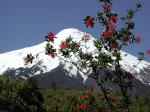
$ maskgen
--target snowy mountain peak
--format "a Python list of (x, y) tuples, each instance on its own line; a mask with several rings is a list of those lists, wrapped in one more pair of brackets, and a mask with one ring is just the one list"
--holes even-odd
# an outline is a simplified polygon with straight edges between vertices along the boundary
[(89, 34), (81, 31), (77, 29), (73, 28), (67, 28), (69, 29), (65, 29), (61, 31), (57, 34), (56, 35), (57, 39), (56, 37), (55, 42), (56, 45), (61, 43), (59, 42), (62, 41), (66, 39), (67, 37), (71, 36), (72, 37), (74, 41), (78, 41), (82, 39), (83, 36), (88, 35), (89, 35), (91, 39), (94, 39), (94, 37), (91, 37), (93, 36)]
[(68, 29), (64, 29), (60, 31), (57, 35), (65, 35), (63, 34), (69, 35), (81, 32), (81, 31), (75, 28), (66, 28)]
[[(29, 76), (33, 76), (46, 73), (53, 71), (57, 68), (61, 66), (62, 66), (64, 70), (66, 70), (68, 76), (75, 77), (77, 77), (80, 73), (84, 81), (88, 78), (85, 76), (80, 72), (79, 72), (75, 66), (72, 66), (72, 68), (70, 68), (71, 64), (67, 63), (64, 62), (57, 57), (56, 58), (52, 58), (49, 56), (45, 55), (45, 48), (46, 42), (43, 42), (43, 43), (33, 46), (24, 48), (22, 49), (4, 53), (2, 54), (0, 54), (0, 75), (4, 74), (4, 75), (8, 73), (8, 72), (13, 73), (16, 75), (20, 75), (25, 78), (27, 77), (27, 76), (23, 74), (27, 74)], [(127, 71), (132, 71), (132, 73), (134, 73), (136, 78), (137, 78), (141, 81), (146, 84), (150, 84), (150, 74), (149, 76), (150, 70), (150, 63), (143, 61), (139, 63), (136, 57), (125, 52), (121, 51), (122, 59), (121, 64), (122, 68), (126, 70)], [(56, 34), (57, 39), (56, 37), (54, 44), (55, 47), (58, 48), (61, 42), (65, 40), (67, 37), (72, 36), (73, 40), (78, 42), (79, 41), (81, 40), (83, 36), (88, 35), (90, 38), (88, 45), (90, 48), (88, 52), (92, 52), (95, 48), (93, 44), (94, 37), (91, 35), (74, 28), (68, 28), (70, 29), (65, 29)], [(24, 65), (23, 58), (30, 53), (31, 53), (36, 57), (33, 62), (33, 63), (28, 65)]]
[[(31, 73), (28, 74), (30, 75), (37, 75), (43, 73), (49, 72), (54, 69), (58, 67), (60, 65), (60, 61), (58, 57), (56, 58), (52, 58), (49, 56), (45, 55), (45, 50), (46, 42), (43, 42), (43, 43), (33, 46), (24, 48), (22, 49), (12, 51), (1, 54), (0, 55), (0, 73), (1, 75), (10, 70), (18, 69), (23, 68), (32, 68)], [(66, 39), (67, 37), (72, 36), (74, 40), (79, 41), (77, 40), (81, 40), (82, 36), (83, 36), (87, 33), (82, 32), (77, 29), (71, 28), (67, 29), (65, 29), (61, 31), (57, 34), (56, 33), (55, 45), (53, 45), (57, 48), (59, 47), (60, 43)], [(33, 62), (33, 63), (28, 65), (24, 65), (24, 63), (23, 58), (26, 57), (27, 54), (30, 54), (28, 53), (32, 53), (34, 57), (36, 57)], [(71, 70), (69, 75), (73, 75), (76, 76), (77, 72), (77, 68), (76, 70), (75, 68)], [(63, 67), (68, 70), (70, 69), (68, 67), (71, 65), (67, 65)], [(34, 68), (36, 68), (39, 67), (40, 69), (40, 71), (38, 71)], [(21, 72), (18, 70), (19, 71), (15, 74), (17, 75)], [(82, 76), (85, 78), (87, 77)]]

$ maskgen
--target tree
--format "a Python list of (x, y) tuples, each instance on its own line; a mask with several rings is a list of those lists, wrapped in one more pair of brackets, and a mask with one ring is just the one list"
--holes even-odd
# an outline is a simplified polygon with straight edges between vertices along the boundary
[[(71, 36), (69, 37), (61, 43), (59, 51), (62, 55), (60, 56), (57, 54), (57, 50), (55, 48), (52, 43), (54, 43), (56, 38), (53, 33), (49, 33), (46, 37), (47, 44), (46, 45), (45, 49), (46, 54), (52, 56), (50, 57), (55, 58), (55, 56), (57, 56), (61, 59), (73, 64), (75, 66), (85, 75), (96, 80), (97, 84), (101, 90), (105, 99), (110, 107), (112, 111), (119, 112), (130, 112), (129, 106), (128, 91), (131, 86), (132, 86), (132, 82), (131, 80), (133, 76), (133, 75), (132, 71), (124, 71), (121, 66), (120, 64), (121, 58), (121, 49), (129, 44), (138, 43), (140, 42), (140, 37), (134, 35), (133, 30), (135, 28), (135, 24), (133, 21), (134, 16), (137, 11), (141, 8), (141, 4), (139, 1), (136, 5), (135, 9), (128, 9), (127, 11), (127, 15), (123, 16), (124, 17), (119, 17), (118, 14), (112, 11), (112, 4), (113, 0), (99, 0), (99, 2), (103, 4), (102, 5), (103, 10), (97, 13), (96, 17), (88, 16), (84, 19), (84, 23), (86, 27), (90, 27), (94, 28), (94, 25), (97, 20), (104, 28), (101, 36), (99, 39), (95, 39), (93, 42), (96, 49), (92, 52), (88, 52), (89, 48), (85, 45), (87, 45), (89, 40), (89, 35), (85, 35), (80, 41), (82, 43), (75, 42)], [(119, 88), (123, 98), (121, 102), (123, 106), (114, 106), (111, 97), (109, 96), (110, 90), (110, 88), (106, 88), (106, 86), (105, 86), (108, 81), (112, 83), (110, 84), (117, 85)], [(117, 24), (116, 24), (119, 19), (123, 22), (123, 23), (120, 29), (115, 28)], [(143, 58), (143, 53), (139, 53), (139, 62), (144, 59)], [(78, 63), (72, 60), (72, 56), (74, 56), (78, 59)], [(98, 71), (103, 71), (103, 75), (102, 73)]]
[(30, 78), (26, 81), (25, 81), (18, 79), (10, 79), (9, 77), (5, 77), (1, 76), (0, 79), (0, 111), (5, 112), (42, 112), (43, 106), (42, 108), (42, 104), (44, 100), (43, 96), (40, 92), (39, 88), (35, 80)]

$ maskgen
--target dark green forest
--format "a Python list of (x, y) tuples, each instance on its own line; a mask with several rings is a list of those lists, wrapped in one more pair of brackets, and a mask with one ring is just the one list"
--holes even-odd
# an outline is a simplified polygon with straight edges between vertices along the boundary
[[(107, 103), (104, 98), (103, 94), (99, 91), (94, 88), (94, 87), (90, 89), (85, 89), (83, 88), (82, 90), (68, 89), (59, 88), (54, 82), (51, 87), (47, 88), (41, 87), (38, 83), (34, 78), (30, 78), (26, 80), (23, 80), (19, 78), (13, 79), (10, 78), (5, 76), (0, 76), (0, 112), (111, 112), (111, 111)], [(129, 105), (131, 112), (150, 112), (150, 99), (149, 95), (145, 96), (135, 95), (131, 95), (129, 96), (130, 100), (130, 104)], [(122, 98), (120, 94), (118, 93), (111, 93), (109, 98), (110, 98), (113, 104), (116, 108), (121, 108), (120, 102)]]

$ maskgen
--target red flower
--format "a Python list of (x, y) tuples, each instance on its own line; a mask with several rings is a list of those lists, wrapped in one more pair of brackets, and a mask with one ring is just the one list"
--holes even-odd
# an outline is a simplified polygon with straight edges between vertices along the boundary
[(145, 52), (148, 54), (150, 54), (150, 49)]
[(140, 35), (137, 35), (135, 38), (135, 42), (138, 43), (140, 43), (141, 39)]
[(113, 106), (116, 107), (117, 107), (119, 102), (118, 102), (116, 97), (110, 97), (110, 99), (112, 103)]
[(88, 97), (92, 96), (92, 92), (90, 91), (86, 93), (85, 94), (78, 97), (80, 100), (83, 100)]
[(104, 29), (103, 31), (103, 35), (105, 39), (108, 39), (111, 35), (111, 31), (108, 29)]
[(111, 15), (109, 19), (110, 19), (110, 21), (114, 22), (115, 24), (117, 20), (117, 16), (113, 15)]
[(32, 63), (32, 62), (34, 58), (31, 53), (30, 54), (26, 54), (28, 55), (24, 58), (24, 64), (27, 65), (28, 63)]
[(113, 22), (109, 22), (108, 26), (110, 30), (114, 30), (116, 28), (116, 24)]
[(69, 44), (65, 41), (63, 41), (60, 46), (61, 50), (65, 49), (69, 47)]
[(83, 100), (87, 97), (84, 95), (82, 95), (78, 97), (80, 100)]
[(118, 47), (118, 45), (116, 44), (110, 44), (110, 48), (113, 49), (117, 49)]
[(90, 91), (85, 94), (87, 97), (92, 96), (92, 92)]
[(93, 29), (94, 22), (94, 18), (90, 16), (88, 16), (84, 19), (84, 23), (86, 26), (87, 27), (91, 26)]
[(128, 79), (129, 79), (133, 78), (133, 74), (130, 72), (127, 73)]
[(109, 11), (111, 6), (109, 5), (111, 4), (105, 3), (103, 6), (104, 11)]
[(54, 37), (56, 36), (52, 33), (48, 33), (47, 37), (50, 39), (56, 38)]
[(51, 55), (52, 58), (54, 58), (58, 55), (57, 54), (56, 52), (50, 52), (49, 55)]
[(26, 66), (29, 62), (29, 58), (24, 58), (24, 63)]
[(77, 104), (76, 107), (76, 109), (81, 110), (79, 109), (83, 110), (88, 108), (88, 105), (86, 104)]

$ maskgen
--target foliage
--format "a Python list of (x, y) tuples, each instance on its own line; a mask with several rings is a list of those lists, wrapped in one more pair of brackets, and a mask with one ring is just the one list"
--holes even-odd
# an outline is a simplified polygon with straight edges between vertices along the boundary
[[(103, 93), (93, 88), (89, 90), (88, 89), (82, 90), (76, 90), (57, 88), (59, 87), (51, 88), (42, 88), (40, 87), (37, 92), (35, 88), (38, 88), (34, 85), (36, 85), (36, 81), (32, 79), (25, 81), (18, 79), (9, 79), (11, 78), (1, 76), (0, 79), (0, 112), (111, 112), (111, 110), (107, 104)], [(131, 100), (130, 109), (131, 112), (149, 112), (150, 110), (150, 103), (149, 93), (148, 95), (142, 96), (135, 95), (129, 96)], [(112, 93), (108, 96), (111, 101), (112, 101), (114, 106), (121, 106), (120, 102), (122, 98), (121, 94), (117, 93)], [(20, 91), (24, 91), (23, 96), (19, 95)], [(32, 85), (32, 93), (30, 90)], [(41, 95), (43, 95), (43, 99), (41, 97)], [(27, 91), (30, 91), (30, 92), (27, 93)], [(41, 101), (39, 102), (40, 99), (42, 99)], [(43, 101), (44, 97), (44, 102)], [(43, 106), (42, 108), (40, 107)]]
[[(103, 93), (96, 90), (90, 91), (92, 90), (72, 90), (57, 88), (50, 88), (48, 89), (44, 88), (41, 90), (44, 96), (45, 100), (43, 105), (44, 105), (46, 111), (44, 112), (111, 112), (111, 110), (107, 104), (107, 103), (105, 100)], [(131, 100), (130, 99), (131, 104), (130, 105), (130, 111), (133, 112), (149, 112), (150, 110), (150, 100), (149, 95), (144, 96), (132, 95), (133, 96), (129, 96)], [(117, 93), (111, 93), (109, 96), (109, 98), (113, 101), (113, 105), (116, 106), (121, 106), (120, 102), (122, 99), (122, 98), (121, 94)]]
[[(135, 29), (135, 24), (133, 21), (134, 16), (137, 11), (141, 8), (141, 4), (138, 2), (136, 5), (135, 9), (128, 9), (127, 11), (127, 15), (124, 16), (119, 18), (118, 14), (112, 11), (112, 4), (113, 0), (101, 0), (98, 2), (102, 3), (102, 8), (104, 9), (100, 12), (98, 12), (96, 17), (88, 16), (84, 19), (84, 24), (88, 27), (92, 27), (93, 29), (96, 19), (104, 28), (101, 33), (102, 33), (100, 38), (93, 41), (94, 44), (96, 48), (96, 50), (91, 52), (87, 46), (89, 39), (87, 35), (81, 40), (79, 42), (75, 42), (71, 36), (69, 37), (61, 43), (60, 48), (60, 52), (64, 58), (57, 56), (64, 60), (71, 63), (79, 69), (83, 74), (96, 80), (97, 84), (101, 90), (104, 97), (107, 102), (108, 106), (110, 107), (111, 111), (120, 112), (130, 112), (129, 103), (128, 93), (128, 89), (132, 86), (132, 82), (131, 80), (133, 76), (133, 75), (132, 71), (124, 71), (121, 66), (120, 64), (121, 58), (121, 49), (126, 46), (133, 43), (139, 43), (140, 41), (140, 36), (135, 36), (133, 32), (134, 27)], [(119, 106), (114, 106), (113, 102), (109, 96), (111, 91), (110, 92), (110, 88), (106, 88), (105, 85), (108, 81), (114, 85), (119, 86), (122, 97), (122, 101), (121, 102), (122, 106), (118, 107)], [(54, 43), (54, 40), (50, 41), (49, 40), (47, 44), (49, 44), (51, 49), (49, 55), (50, 55), (54, 58), (55, 57), (50, 54), (57, 51), (52, 49), (55, 47), (50, 43)], [(121, 28), (116, 28), (117, 24), (116, 24), (119, 19), (121, 20), (123, 24), (122, 24)], [(143, 58), (143, 56), (140, 52), (139, 61), (140, 62)], [(86, 109), (87, 105), (83, 105), (81, 106), (81, 104), (77, 106), (80, 107), (84, 107)], [(78, 62), (72, 60), (72, 57), (78, 59)], [(98, 71), (103, 71), (104, 75), (100, 72)], [(112, 71), (111, 73), (109, 69), (113, 70)], [(48, 50), (45, 51), (48, 52)]]
[(41, 112), (43, 107), (42, 106), (43, 100), (44, 102), (43, 96), (40, 91), (38, 86), (35, 80), (31, 78), (25, 81), (18, 79), (10, 79), (9, 77), (5, 77), (1, 76), (0, 79), (0, 111), (3, 112)]
[[(45, 54), (50, 56), (54, 59), (57, 55), (61, 59), (66, 61), (77, 67), (83, 74), (95, 80), (101, 91), (101, 95), (106, 101), (109, 108), (105, 111), (119, 112), (130, 112), (131, 107), (130, 101), (128, 95), (128, 91), (130, 87), (132, 87), (132, 79), (134, 75), (133, 70), (126, 71), (122, 69), (120, 62), (122, 59), (121, 53), (121, 49), (125, 47), (130, 44), (138, 43), (142, 40), (138, 34), (136, 37), (133, 31), (135, 28), (135, 24), (133, 20), (136, 12), (143, 6), (138, 1), (134, 9), (127, 9), (127, 14), (121, 18), (117, 13), (115, 13), (112, 9), (113, 0), (98, 0), (102, 5), (102, 11), (98, 11), (96, 17), (88, 16), (84, 19), (84, 23), (86, 27), (90, 27), (94, 28), (96, 21), (102, 25), (103, 29), (101, 32), (100, 38), (93, 41), (95, 49), (94, 51), (90, 51), (90, 48), (87, 46), (90, 39), (88, 35), (84, 35), (84, 37), (80, 40), (78, 42), (74, 41), (72, 36), (69, 37), (60, 44), (60, 49), (55, 49), (55, 36), (53, 33), (49, 33), (45, 38), (47, 42), (45, 49)], [(87, 98), (87, 95), (81, 96), (86, 100), (79, 101), (75, 99), (65, 105), (61, 105), (61, 109), (56, 103), (54, 110), (51, 111), (81, 111), (86, 112), (93, 111), (103, 111), (105, 110), (96, 110), (98, 109), (93, 110), (98, 104), (94, 102), (96, 101), (93, 95), (91, 93)], [(119, 106), (116, 102), (118, 99), (111, 96), (111, 92), (110, 88), (105, 86), (108, 82), (116, 86), (120, 89), (121, 98), (119, 102)], [(139, 51), (139, 58), (138, 56), (139, 64), (144, 58), (144, 53)], [(117, 23), (119, 20), (123, 22), (118, 28)], [(147, 50), (147, 54), (150, 54), (150, 50)], [(71, 107), (75, 104), (75, 108)], [(79, 61), (73, 61), (77, 59)], [(60, 56), (57, 54), (61, 54)], [(102, 72), (99, 71), (104, 71)]]

